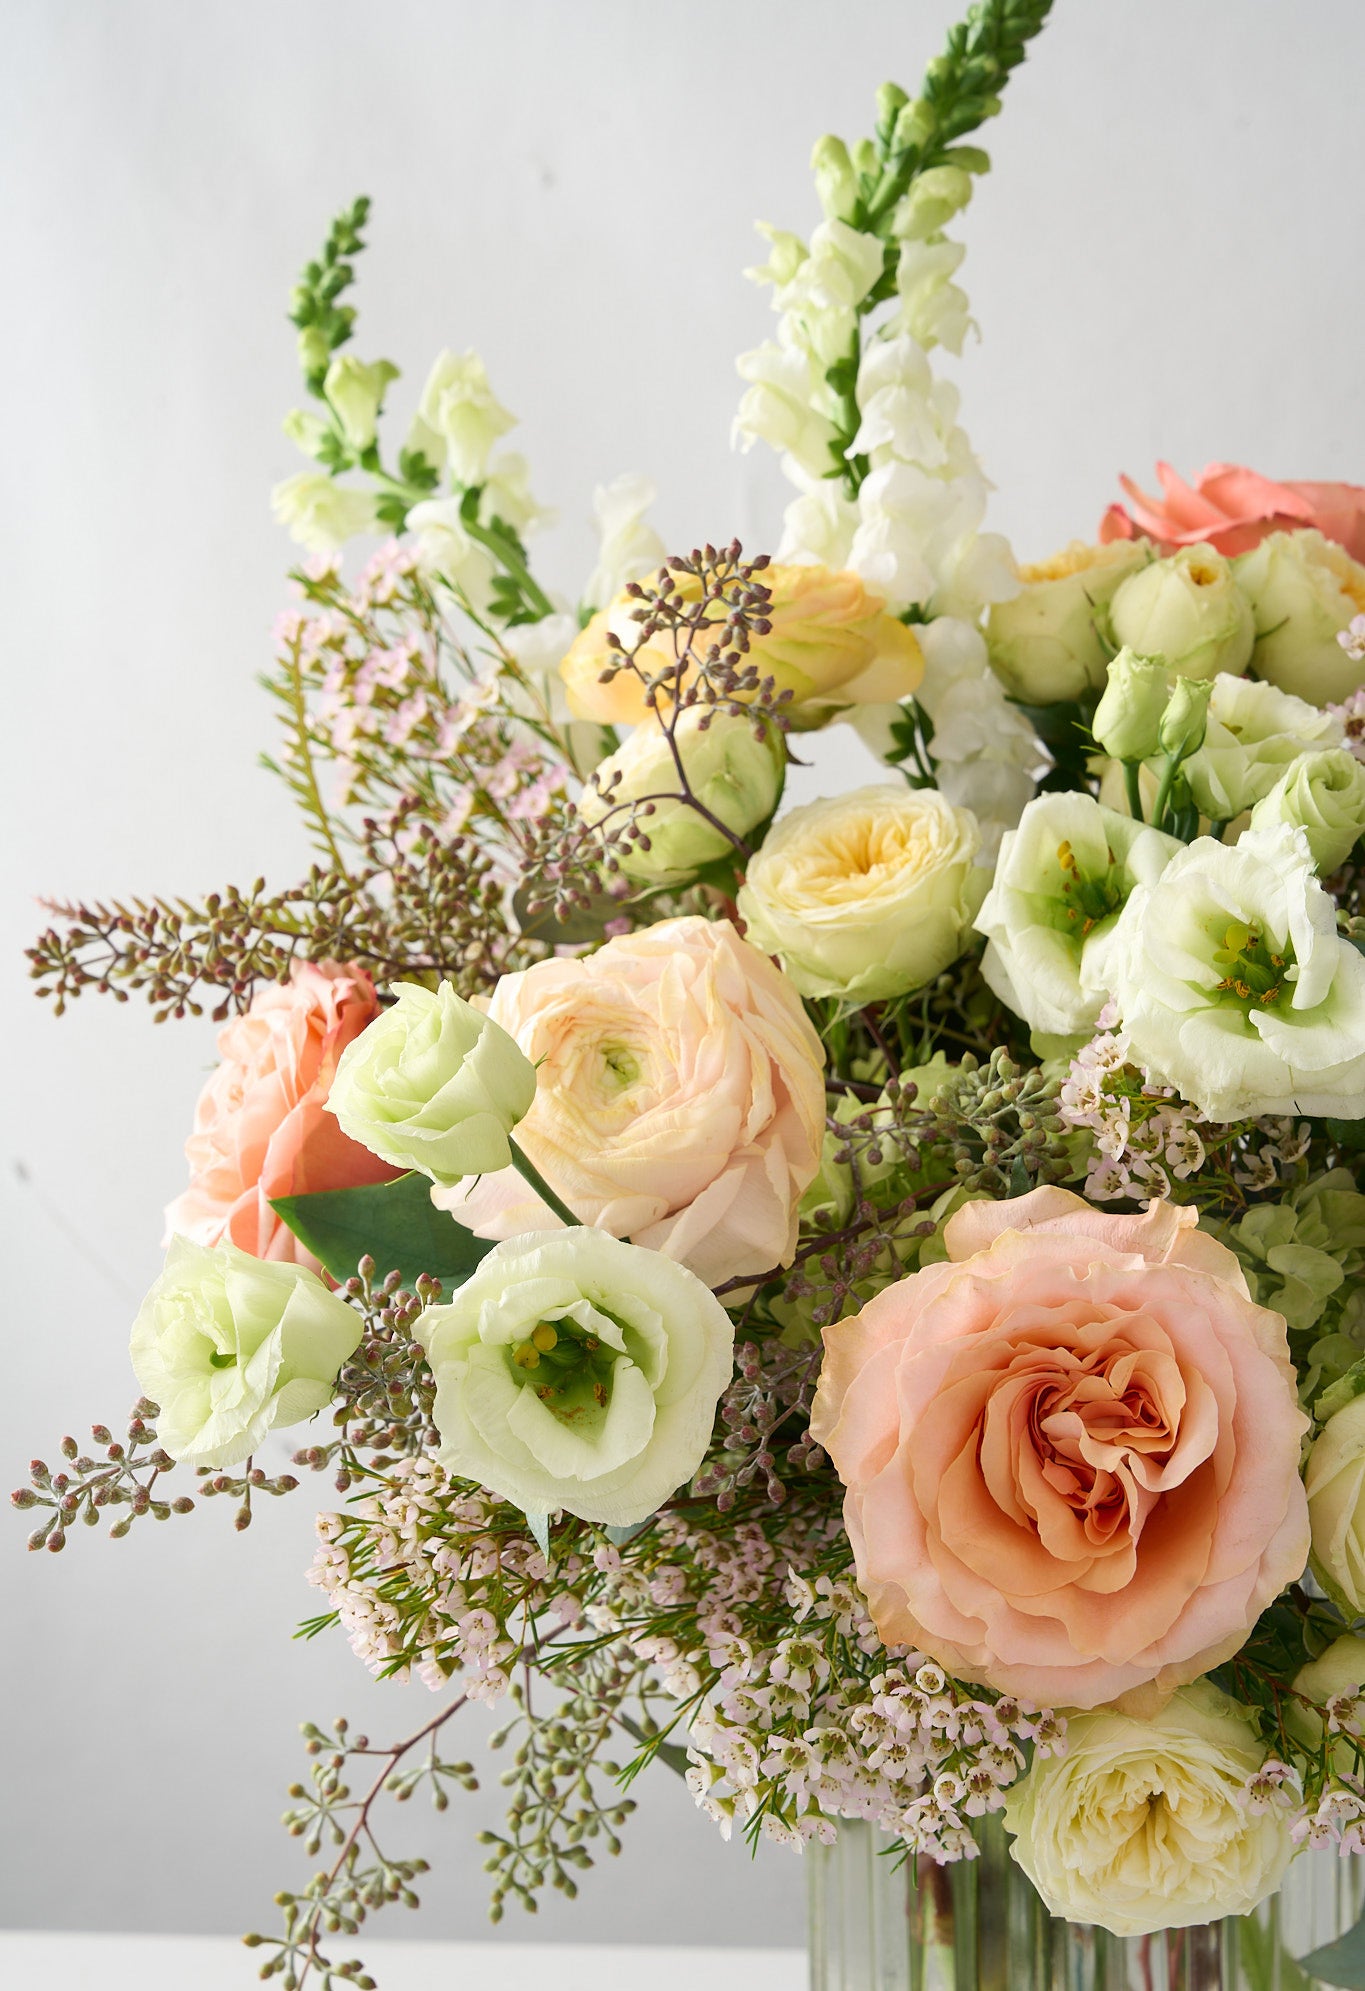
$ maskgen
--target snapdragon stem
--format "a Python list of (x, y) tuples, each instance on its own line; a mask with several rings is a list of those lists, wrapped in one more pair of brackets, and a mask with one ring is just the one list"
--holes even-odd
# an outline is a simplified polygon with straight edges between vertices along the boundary
[(567, 1227), (581, 1227), (582, 1222), (555, 1192), (540, 1172), (509, 1135), (509, 1147), (513, 1165), (517, 1171), (538, 1196)]

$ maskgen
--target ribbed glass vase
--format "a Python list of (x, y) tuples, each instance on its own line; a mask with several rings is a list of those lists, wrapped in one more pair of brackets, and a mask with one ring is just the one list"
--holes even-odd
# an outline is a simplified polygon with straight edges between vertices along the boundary
[(887, 1841), (869, 1825), (843, 1822), (836, 1846), (808, 1848), (810, 1991), (1316, 1991), (1319, 1980), (1307, 1976), (1294, 1961), (1340, 1936), (1359, 1918), (1365, 1888), (1365, 1859), (1342, 1858), (1333, 1848), (1301, 1854), (1291, 1865), (1281, 1892), (1253, 1915), (1129, 1939), (1052, 1918), (1009, 1853), (1004, 1828), (995, 1818), (977, 1822), (981, 1858), (943, 1868), (922, 1861), (917, 1875), (883, 1855)]

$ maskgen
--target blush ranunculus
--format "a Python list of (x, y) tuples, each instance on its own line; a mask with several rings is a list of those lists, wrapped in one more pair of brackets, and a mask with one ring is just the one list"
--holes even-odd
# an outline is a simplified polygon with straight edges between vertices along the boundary
[(1365, 561), (1365, 487), (1339, 482), (1273, 481), (1241, 465), (1209, 464), (1190, 486), (1164, 461), (1156, 466), (1164, 497), (1150, 497), (1126, 476), (1119, 480), (1129, 500), (1132, 512), (1115, 503), (1101, 521), (1099, 536), (1102, 543), (1147, 536), (1167, 549), (1204, 542), (1229, 558), (1248, 551), (1271, 533), (1312, 526), (1345, 548), (1354, 560)]
[[(501, 980), (487, 1003), (488, 1015), (510, 1033), (539, 1070), (538, 1093), (516, 1133), (517, 1144), (581, 1220), (677, 1259), (712, 1285), (789, 1262), (795, 1249), (798, 1201), (820, 1166), (825, 1114), (822, 1046), (789, 980), (727, 921), (675, 918), (609, 941), (587, 958), (546, 960)], [(515, 1170), (509, 1169), (433, 1192), (433, 1200), (481, 1236), (503, 1239), (552, 1226), (552, 1214)]]
[(811, 1425), (846, 1485), (845, 1520), (871, 1614), (883, 1639), (924, 1650), (959, 1675), (1046, 1705), (1088, 1708), (1123, 1697), (1130, 1712), (1143, 1713), (1238, 1650), (1264, 1606), (1305, 1567), (1309, 1529), (1298, 1455), (1307, 1420), (1298, 1407), (1283, 1318), (1252, 1303), (1236, 1258), (1197, 1227), (1193, 1210), (1155, 1203), (1139, 1217), (1100, 1212), (1064, 1189), (1043, 1188), (1014, 1201), (969, 1203), (944, 1228), (948, 1258), (878, 1294), (859, 1314), (825, 1330), (826, 1355)]
[(401, 1173), (346, 1136), (325, 1106), (341, 1053), (380, 1012), (373, 984), (361, 968), (326, 962), (292, 964), (290, 983), (267, 988), (254, 997), (248, 1009), (218, 1032), (220, 1063), (200, 1094), (186, 1153), (191, 1172), (190, 1186), (166, 1209), (166, 1232), (209, 1247), (225, 1239), (256, 1258), (291, 1261), (316, 1270), (318, 1264), (271, 1209), (271, 1198), (384, 1182)]

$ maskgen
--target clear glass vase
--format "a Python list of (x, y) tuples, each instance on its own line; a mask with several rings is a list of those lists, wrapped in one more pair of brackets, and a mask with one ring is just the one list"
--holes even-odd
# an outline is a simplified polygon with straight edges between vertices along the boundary
[(1132, 1938), (1118, 1938), (1099, 1928), (1053, 1919), (1007, 1850), (1007, 1836), (998, 1818), (977, 1822), (981, 1858), (943, 1868), (921, 1861), (918, 1873), (885, 1857), (886, 1839), (868, 1825), (844, 1822), (834, 1847), (808, 1847), (810, 1991), (1316, 1991), (1319, 1981), (1300, 1970), (1295, 1960), (1342, 1935), (1359, 1917), (1365, 1890), (1365, 1859), (1343, 1858), (1332, 1848), (1301, 1854), (1291, 1865), (1280, 1893), (1250, 1916)]

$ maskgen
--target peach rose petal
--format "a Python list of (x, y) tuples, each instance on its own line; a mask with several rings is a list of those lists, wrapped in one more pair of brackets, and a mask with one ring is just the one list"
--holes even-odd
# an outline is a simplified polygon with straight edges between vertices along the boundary
[(811, 1424), (846, 1484), (845, 1519), (870, 1609), (883, 1638), (926, 1651), (960, 1675), (1047, 1704), (1089, 1707), (1127, 1695), (1148, 1707), (1238, 1649), (1264, 1605), (1304, 1568), (1309, 1525), (1297, 1461), (1305, 1419), (1297, 1403), (1283, 1319), (1251, 1303), (1235, 1259), (1195, 1228), (1194, 1212), (1157, 1204), (1138, 1217), (1110, 1215), (1057, 1188), (1008, 1202), (968, 1204), (944, 1228), (950, 1258), (881, 1293), (858, 1315), (826, 1331), (826, 1358)]

